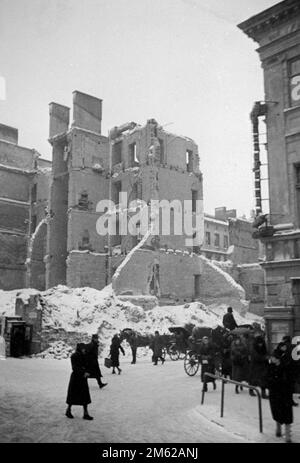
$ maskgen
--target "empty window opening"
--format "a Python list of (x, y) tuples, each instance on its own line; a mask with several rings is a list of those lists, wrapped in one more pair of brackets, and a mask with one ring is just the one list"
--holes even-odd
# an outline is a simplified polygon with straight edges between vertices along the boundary
[(199, 297), (200, 295), (200, 275), (194, 275), (194, 294), (195, 298)]
[(206, 245), (211, 245), (211, 233), (209, 232), (205, 232), (205, 241)]
[(197, 208), (198, 191), (196, 190), (192, 190), (192, 212), (196, 212)]
[(139, 161), (137, 157), (137, 148), (136, 143), (133, 143), (129, 145), (129, 165), (130, 167), (135, 166), (139, 164)]
[(34, 184), (31, 190), (31, 201), (32, 203), (37, 201), (37, 184)]
[(227, 249), (229, 245), (228, 236), (226, 235), (224, 235), (224, 248)]
[(186, 166), (187, 172), (192, 172), (193, 170), (193, 152), (190, 150), (186, 150)]
[(114, 165), (118, 164), (122, 162), (122, 141), (115, 143), (112, 147), (112, 164)]
[(89, 200), (88, 193), (85, 189), (83, 192), (81, 192), (78, 202), (78, 205), (79, 209), (86, 210), (88, 209), (89, 205)]
[(221, 246), (220, 245), (220, 237), (219, 233), (215, 233), (214, 236), (214, 245), (217, 247)]
[(112, 200), (116, 205), (119, 204), (120, 200), (119, 201), (119, 196), (122, 190), (122, 185), (121, 181), (118, 181), (113, 183), (113, 191)]

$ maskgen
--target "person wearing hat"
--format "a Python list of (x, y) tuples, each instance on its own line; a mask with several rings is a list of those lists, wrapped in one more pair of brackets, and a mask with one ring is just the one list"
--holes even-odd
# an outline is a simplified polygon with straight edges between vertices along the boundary
[(222, 323), (223, 321), (223, 326), (231, 331), (236, 328), (238, 327), (238, 326), (233, 315), (233, 311), (232, 307), (228, 307), (227, 312), (223, 317)]
[(90, 343), (86, 345), (87, 368), (90, 375), (90, 378), (95, 378), (97, 381), (100, 389), (101, 389), (107, 385), (107, 383), (103, 383), (101, 378), (103, 376), (101, 372), (98, 360), (98, 356), (99, 340), (98, 334), (93, 334)]
[(293, 402), (289, 380), (289, 369), (287, 364), (284, 360), (283, 353), (286, 346), (281, 342), (274, 351), (269, 361), (267, 376), (267, 383), (269, 391), (269, 399), (272, 416), (276, 424), (276, 437), (282, 437), (282, 425), (285, 424), (285, 441), (288, 443), (292, 442), (291, 435), (291, 426), (293, 422)]
[(91, 400), (87, 378), (90, 377), (86, 367), (86, 353), (85, 344), (79, 343), (76, 348), (76, 350), (71, 356), (72, 373), (71, 374), (68, 389), (66, 402), (68, 406), (65, 414), (68, 418), (73, 419), (74, 417), (71, 411), (71, 407), (74, 405), (79, 405), (83, 406), (83, 419), (88, 420), (93, 420), (93, 417), (90, 416), (88, 412), (88, 406), (91, 402)]

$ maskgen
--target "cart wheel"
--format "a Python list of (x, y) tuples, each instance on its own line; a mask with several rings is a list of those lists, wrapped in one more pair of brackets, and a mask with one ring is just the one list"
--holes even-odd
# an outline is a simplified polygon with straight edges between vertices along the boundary
[(177, 350), (176, 346), (170, 346), (168, 350), (168, 353), (172, 361), (175, 361), (179, 359), (180, 355), (179, 351)]
[(199, 368), (199, 362), (198, 357), (196, 353), (192, 351), (189, 352), (188, 351), (184, 359), (184, 369), (186, 373), (190, 376), (194, 376), (197, 372)]

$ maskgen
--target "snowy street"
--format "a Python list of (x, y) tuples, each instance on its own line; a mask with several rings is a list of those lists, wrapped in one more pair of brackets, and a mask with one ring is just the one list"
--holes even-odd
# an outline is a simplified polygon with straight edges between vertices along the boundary
[[(100, 391), (95, 379), (89, 380), (92, 403), (89, 407), (90, 414), (94, 417), (94, 421), (89, 422), (82, 420), (82, 407), (73, 407), (74, 420), (65, 417), (65, 399), (71, 369), (70, 360), (20, 359), (8, 358), (0, 362), (0, 442), (56, 442), (73, 443), (77, 442), (120, 443), (209, 443), (227, 442), (234, 443), (257, 442), (284, 442), (283, 438), (274, 438), (274, 423), (271, 418), (268, 401), (263, 399), (263, 414), (264, 434), (258, 432), (258, 414), (257, 399), (249, 396), (246, 389), (238, 395), (234, 394), (234, 385), (226, 384), (224, 418), (220, 418), (220, 397), (221, 383), (217, 382), (217, 390), (212, 392), (212, 384), (208, 385), (209, 392), (205, 396), (205, 404), (201, 405), (201, 390), (200, 373), (193, 377), (187, 376), (183, 368), (183, 361), (172, 362), (168, 358), (164, 365), (153, 366), (149, 359), (138, 359), (136, 365), (131, 365), (129, 360), (121, 358), (122, 375), (113, 375), (103, 365), (103, 359), (100, 360), (104, 381), (110, 384)], [(300, 407), (294, 408), (293, 442), (300, 442)], [(295, 394), (294, 399), (299, 400)]]

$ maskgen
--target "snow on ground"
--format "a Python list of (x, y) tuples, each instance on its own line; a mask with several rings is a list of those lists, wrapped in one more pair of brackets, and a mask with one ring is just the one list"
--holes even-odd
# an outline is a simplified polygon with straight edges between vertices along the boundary
[[(175, 306), (158, 306), (150, 310), (146, 310), (127, 301), (120, 300), (114, 293), (111, 284), (100, 291), (89, 287), (81, 288), (71, 288), (60, 285), (41, 293), (42, 298), (43, 324), (44, 329), (51, 328), (62, 329), (68, 332), (76, 332), (89, 334), (99, 333), (102, 346), (106, 351), (114, 334), (125, 328), (132, 328), (143, 334), (153, 334), (156, 329), (162, 334), (169, 333), (168, 328), (173, 325), (183, 325), (187, 323), (192, 323), (198, 326), (204, 326), (215, 327), (222, 324), (222, 319), (227, 309), (227, 305), (212, 305), (208, 307), (199, 302)], [(5, 312), (11, 315), (14, 313), (14, 303), (15, 297), (19, 292), (13, 291), (7, 292), (1, 291), (0, 296), (0, 313)], [(255, 321), (262, 324), (262, 318), (248, 312), (246, 317), (241, 316), (238, 312), (234, 311), (234, 315), (238, 324), (243, 324)], [(36, 290), (25, 289), (19, 296), (26, 302), (30, 294), (38, 294)]]
[[(274, 423), (271, 417), (268, 400), (262, 400), (264, 434), (259, 434), (258, 423), (257, 398), (251, 397), (245, 389), (238, 396), (234, 392), (234, 386), (229, 384), (225, 386), (225, 399), (224, 418), (220, 418), (220, 382), (217, 382), (217, 390), (213, 391), (210, 383), (204, 404), (200, 405), (202, 388), (199, 371), (193, 378), (185, 374), (182, 361), (173, 362), (168, 358), (164, 365), (153, 366), (150, 361), (138, 360), (136, 365), (132, 365), (120, 356), (122, 375), (112, 375), (110, 370), (103, 367), (104, 381), (109, 383), (107, 387), (100, 390), (95, 379), (89, 379), (89, 385), (92, 402), (89, 407), (89, 411), (95, 420), (91, 422), (82, 421), (82, 408), (73, 406), (74, 420), (68, 420), (64, 415), (66, 407), (65, 401), (71, 369), (70, 360), (13, 359), (9, 358), (0, 362), (0, 394), (2, 398), (0, 406), (0, 442), (63, 442), (67, 443), (86, 442), (109, 443), (210, 443), (229, 442), (234, 443), (273, 442), (283, 443), (284, 439), (274, 437)], [(292, 432), (294, 442), (300, 442), (300, 406), (294, 409), (294, 421)], [(294, 399), (299, 401), (296, 394)]]

